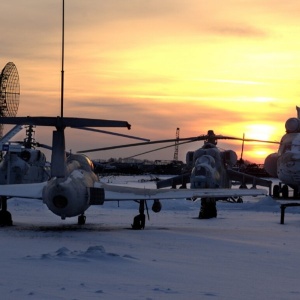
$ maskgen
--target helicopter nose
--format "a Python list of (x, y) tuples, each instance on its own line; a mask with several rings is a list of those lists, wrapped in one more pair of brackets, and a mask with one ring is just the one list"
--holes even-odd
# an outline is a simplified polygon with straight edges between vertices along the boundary
[(196, 176), (205, 176), (207, 175), (207, 171), (205, 167), (201, 166), (199, 167), (198, 167), (195, 173)]

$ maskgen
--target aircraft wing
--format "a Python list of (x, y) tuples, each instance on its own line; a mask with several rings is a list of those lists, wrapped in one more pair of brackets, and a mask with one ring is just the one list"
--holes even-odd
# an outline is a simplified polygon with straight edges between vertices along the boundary
[(0, 185), (0, 196), (14, 197), (27, 198), (42, 199), (42, 193), (44, 186), (48, 183), (46, 182), (41, 182), (43, 183), (22, 184), (16, 184)]
[(153, 200), (157, 199), (161, 200), (168, 199), (179, 199), (190, 198), (194, 199), (199, 198), (226, 198), (231, 197), (250, 196), (254, 196), (267, 195), (267, 191), (262, 189), (196, 189), (157, 189), (135, 188), (113, 185), (103, 184), (101, 183), (102, 188), (104, 188), (105, 197), (105, 201), (145, 200)]
[(169, 187), (172, 187), (178, 185), (185, 185), (188, 183), (190, 183), (190, 175), (192, 174), (188, 173), (186, 174), (185, 174), (174, 176), (170, 178), (162, 180), (159, 180), (156, 185), (158, 189)]

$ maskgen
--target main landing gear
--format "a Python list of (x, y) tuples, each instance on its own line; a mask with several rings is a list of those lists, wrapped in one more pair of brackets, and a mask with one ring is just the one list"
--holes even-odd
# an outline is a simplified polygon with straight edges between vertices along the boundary
[(83, 214), (82, 214), (78, 216), (78, 225), (84, 225), (86, 221), (86, 216)]
[[(150, 219), (149, 214), (149, 212), (146, 200), (138, 200), (140, 201), (135, 201), (139, 203), (139, 213), (138, 215), (134, 217), (132, 227), (132, 229), (136, 230), (140, 230), (145, 228), (145, 219), (146, 219), (145, 215), (145, 211), (146, 209), (148, 221)], [(158, 213), (161, 211), (162, 207), (161, 203), (160, 203), (159, 199), (154, 199), (153, 205), (152, 206), (152, 210), (154, 213)]]
[(201, 201), (201, 206), (199, 214), (199, 219), (203, 219), (216, 218), (217, 216), (216, 202), (215, 198), (202, 198)]
[(7, 210), (7, 197), (1, 196), (0, 197), (1, 206), (0, 215), (0, 226), (12, 226), (13, 224), (11, 213)]
[(139, 215), (135, 216), (133, 220), (132, 229), (136, 230), (140, 230), (145, 228), (145, 215), (144, 210), (145, 212), (145, 206), (147, 206), (146, 201), (144, 200), (140, 200), (139, 203)]
[[(284, 186), (281, 181), (277, 186), (277, 184), (273, 186), (273, 197), (276, 198), (289, 198), (289, 189), (288, 185), (284, 184)], [(297, 198), (298, 191), (294, 189), (294, 193), (293, 197), (296, 198)]]

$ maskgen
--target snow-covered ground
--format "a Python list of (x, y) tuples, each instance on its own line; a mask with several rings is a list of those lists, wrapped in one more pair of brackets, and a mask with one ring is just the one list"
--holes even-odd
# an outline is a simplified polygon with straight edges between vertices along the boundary
[[(138, 211), (137, 203), (130, 202), (123, 204), (111, 203), (98, 207), (92, 207), (86, 212), (87, 224), (81, 227), (77, 225), (77, 218), (61, 220), (50, 212), (41, 202), (17, 199), (13, 199), (8, 202), (9, 209), (13, 216), (14, 226), (0, 228), (1, 265), (0, 286), (1, 299), (146, 299), (273, 299), (300, 299), (300, 254), (300, 208), (287, 208), (285, 225), (280, 225), (280, 205), (269, 197), (246, 197), (243, 204), (222, 203), (218, 202), (218, 215), (217, 219), (203, 220), (197, 219), (200, 203), (183, 200), (167, 201), (163, 202), (163, 209), (158, 215), (151, 212), (144, 231), (127, 230)], [(130, 186), (154, 186), (153, 182), (137, 182), (142, 177), (110, 177), (103, 180)]]

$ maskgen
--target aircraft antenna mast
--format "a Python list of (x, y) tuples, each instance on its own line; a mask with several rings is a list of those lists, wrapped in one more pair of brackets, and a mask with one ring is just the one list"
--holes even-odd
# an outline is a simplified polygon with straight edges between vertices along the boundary
[(64, 0), (62, 0), (62, 57), (61, 80), (61, 118), (63, 118), (63, 110), (64, 92), (64, 6), (65, 8)]
[(180, 128), (177, 128), (176, 131), (176, 137), (175, 144), (174, 159), (176, 161), (178, 161), (179, 143), (179, 136)]

